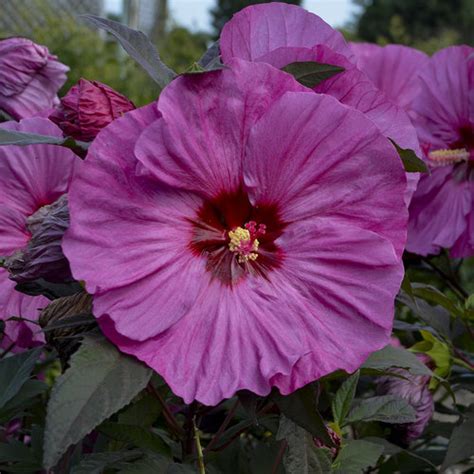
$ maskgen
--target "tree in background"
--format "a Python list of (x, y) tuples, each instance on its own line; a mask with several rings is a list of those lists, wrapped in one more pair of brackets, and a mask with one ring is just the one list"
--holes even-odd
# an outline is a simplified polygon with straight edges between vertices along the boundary
[[(216, 0), (216, 6), (211, 10), (212, 20), (212, 25), (214, 29), (214, 34), (217, 39), (225, 23), (230, 20), (233, 15), (242, 9), (250, 5), (262, 3), (268, 3), (268, 0)], [(286, 3), (298, 5), (301, 5), (301, 0), (280, 0)]]
[(463, 43), (470, 44), (474, 43), (474, 0), (412, 0), (408, 1), (392, 0), (352, 0), (361, 7), (361, 12), (356, 19), (354, 30), (358, 40), (381, 43), (400, 43), (414, 46), (431, 53), (442, 47), (452, 44)]

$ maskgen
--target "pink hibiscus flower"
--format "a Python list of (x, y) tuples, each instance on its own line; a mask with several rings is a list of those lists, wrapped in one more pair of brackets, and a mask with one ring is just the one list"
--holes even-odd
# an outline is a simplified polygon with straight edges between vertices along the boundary
[(105, 334), (124, 352), (132, 354), (156, 370), (188, 404), (194, 399), (212, 405), (244, 388), (264, 396), (274, 385), (286, 394), (336, 369), (355, 370), (369, 354), (387, 344), (392, 324), (393, 304), (404, 271), (400, 258), (405, 241), (407, 213), (402, 194), (406, 185), (405, 172), (393, 147), (364, 115), (330, 97), (311, 93), (290, 76), (266, 64), (234, 60), (222, 71), (177, 78), (161, 93), (159, 102), (126, 114), (101, 131), (89, 149), (85, 168), (78, 173), (69, 192), (71, 224), (62, 245), (75, 277), (86, 282), (87, 290), (94, 295), (94, 312)]
[(467, 46), (454, 46), (442, 50), (435, 54), (420, 75), (422, 85), (420, 93), (414, 102), (413, 109), (416, 114), (415, 125), (432, 171), (431, 176), (423, 176), (411, 204), (410, 211), (409, 236), (407, 246), (408, 250), (422, 255), (435, 254), (443, 248), (451, 249), (452, 257), (466, 257), (474, 254), (474, 59), (474, 48)]
[(66, 72), (70, 69), (58, 61), (56, 56), (50, 54), (45, 46), (37, 45), (27, 38), (14, 37), (5, 39), (0, 41), (0, 108), (12, 117), (18, 119), (35, 116), (59, 103), (57, 93), (67, 79)]
[[(32, 145), (24, 147), (0, 146), (0, 256), (6, 257), (26, 247), (30, 238), (30, 232), (27, 222), (46, 205), (51, 204), (67, 192), (77, 159), (69, 149), (51, 145)], [(29, 347), (43, 339), (37, 325), (24, 321), (8, 321), (12, 317), (23, 317), (30, 320), (37, 320), (40, 309), (48, 303), (47, 298), (27, 296), (15, 290), (15, 283), (9, 279), (7, 271), (0, 268), (0, 319), (5, 322), (5, 331), (2, 343), (4, 349), (14, 344), (20, 347)], [(16, 122), (7, 122), (0, 125), (0, 128), (47, 135), (62, 136), (61, 130), (47, 119), (41, 118), (31, 118)]]
[[(342, 103), (363, 112), (380, 130), (385, 136), (392, 139), (402, 147), (412, 149), (421, 156), (416, 132), (406, 112), (386, 97), (370, 79), (356, 67), (354, 55), (340, 33), (332, 28), (317, 16), (299, 7), (282, 3), (272, 3), (249, 6), (237, 14), (223, 28), (220, 41), (221, 54), (224, 64), (234, 57), (251, 61), (266, 62), (280, 69), (293, 62), (311, 61), (343, 67), (344, 71), (314, 87), (315, 92), (327, 94), (336, 98)], [(419, 178), (418, 173), (407, 173), (408, 185), (405, 195), (407, 205), (415, 189)]]

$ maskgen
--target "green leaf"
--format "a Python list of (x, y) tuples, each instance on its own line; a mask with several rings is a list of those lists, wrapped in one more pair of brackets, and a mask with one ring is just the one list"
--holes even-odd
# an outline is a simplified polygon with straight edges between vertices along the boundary
[(314, 436), (320, 438), (327, 446), (332, 447), (334, 444), (328, 433), (325, 423), (318, 411), (316, 405), (316, 394), (311, 383), (287, 396), (283, 396), (277, 393), (273, 395), (274, 400), (284, 415), (297, 424), (305, 429)]
[(383, 452), (384, 448), (377, 444), (361, 440), (353, 440), (344, 445), (333, 464), (333, 472), (339, 474), (361, 474), (366, 469), (376, 465), (378, 460)]
[(331, 472), (331, 459), (329, 454), (329, 450), (322, 448), (317, 448), (312, 435), (289, 419), (282, 415), (280, 419), (280, 424), (277, 436), (278, 440), (287, 439), (288, 447), (284, 457), (284, 463), (286, 474), (321, 474)]
[(413, 293), (415, 296), (427, 301), (437, 304), (443, 307), (449, 311), (452, 315), (458, 317), (463, 318), (464, 312), (462, 308), (458, 307), (456, 303), (436, 288), (428, 285), (417, 283), (412, 284)]
[(76, 443), (106, 419), (126, 405), (146, 386), (151, 377), (151, 370), (136, 360), (124, 355), (104, 339), (95, 337), (85, 337), (80, 349), (71, 357), (69, 369), (55, 382), (48, 405), (44, 445), (44, 464), (47, 469), (52, 468), (69, 446)]
[(4, 129), (0, 129), (0, 145), (10, 145), (25, 146), (33, 144), (44, 144), (61, 145), (67, 140), (62, 137), (53, 136), (49, 136), (31, 133), (22, 132), (11, 130)]
[(349, 412), (356, 390), (359, 379), (360, 372), (357, 371), (349, 377), (341, 386), (337, 392), (332, 402), (332, 409), (333, 417), (335, 422), (339, 427), (343, 425), (344, 420)]
[(121, 412), (118, 418), (119, 423), (124, 424), (132, 424), (147, 427), (151, 426), (162, 412), (162, 407), (154, 397), (154, 396), (148, 393), (143, 393), (145, 394), (131, 404)]
[(370, 355), (362, 367), (366, 369), (374, 369), (384, 371), (391, 368), (404, 368), (414, 375), (421, 375), (434, 376), (433, 372), (411, 352), (403, 348), (387, 345), (386, 347)]
[(327, 64), (310, 61), (305, 61), (303, 62), (293, 62), (282, 68), (283, 71), (293, 75), (298, 82), (309, 88), (313, 88), (322, 82), (344, 71), (343, 67)]
[(71, 469), (71, 474), (102, 474), (104, 470), (112, 465), (122, 461), (127, 461), (136, 459), (142, 456), (141, 452), (137, 450), (132, 451), (114, 452), (108, 452), (88, 454), (83, 456), (80, 462)]
[[(449, 346), (437, 338), (427, 330), (419, 330), (424, 340), (417, 343), (410, 348), (410, 351), (427, 354), (435, 363), (436, 367), (433, 373), (440, 377), (445, 377), (451, 372), (452, 358)], [(432, 389), (436, 388), (438, 382), (435, 378), (430, 381), (430, 388)]]
[(474, 455), (474, 405), (471, 405), (470, 409), (465, 415), (462, 424), (454, 428), (449, 443), (447, 452), (441, 468), (441, 472), (450, 466), (466, 459), (473, 455)]
[(144, 427), (132, 424), (122, 424), (107, 422), (101, 425), (98, 429), (100, 432), (113, 439), (132, 444), (139, 448), (168, 456), (171, 454), (170, 450), (167, 444), (162, 440), (160, 436), (154, 433), (149, 429)]
[(406, 423), (415, 421), (416, 417), (416, 413), (413, 407), (404, 399), (391, 395), (383, 395), (364, 399), (352, 410), (347, 418), (346, 422), (365, 421), (363, 422), (374, 421), (378, 421), (388, 423)]
[(390, 140), (396, 149), (403, 163), (406, 172), (415, 172), (428, 173), (429, 171), (428, 167), (424, 161), (417, 156), (413, 150), (409, 149), (404, 149), (399, 146), (394, 140)]
[(39, 347), (22, 353), (4, 358), (0, 360), (0, 385), (1, 389), (0, 394), (0, 408), (2, 408), (17, 394), (28, 379), (43, 348)]
[(38, 380), (27, 380), (16, 395), (4, 405), (2, 409), (0, 409), (0, 422), (5, 422), (11, 419), (21, 410), (23, 410), (35, 403), (35, 397), (45, 392), (48, 388), (47, 384)]
[(197, 64), (206, 70), (210, 71), (213, 70), (220, 69), (224, 66), (221, 62), (219, 40), (218, 40), (212, 44), (199, 60)]
[(88, 14), (79, 16), (83, 18), (91, 24), (106, 31), (114, 36), (131, 57), (149, 74), (151, 78), (163, 88), (176, 77), (176, 73), (163, 63), (154, 45), (143, 32), (132, 29), (120, 23)]

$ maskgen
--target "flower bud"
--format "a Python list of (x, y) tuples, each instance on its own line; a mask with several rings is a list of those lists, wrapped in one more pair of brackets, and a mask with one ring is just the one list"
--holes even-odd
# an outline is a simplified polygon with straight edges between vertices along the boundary
[(92, 141), (101, 129), (105, 127), (114, 120), (120, 117), (125, 113), (136, 108), (134, 104), (125, 97), (106, 85), (96, 81), (89, 81), (82, 78), (66, 95), (61, 101), (61, 105), (48, 117), (61, 128), (65, 134), (78, 140), (87, 142)]
[(70, 69), (57, 61), (57, 57), (50, 54), (45, 46), (37, 45), (27, 38), (14, 37), (0, 40), (0, 108), (13, 118), (18, 119), (35, 116), (39, 114), (46, 109), (50, 109), (59, 102), (57, 92), (66, 80), (66, 72)]
[(410, 375), (407, 371), (397, 368), (394, 372), (406, 378), (390, 377), (381, 377), (377, 384), (377, 393), (380, 395), (394, 395), (407, 401), (414, 409), (416, 413), (416, 418), (413, 422), (394, 425), (392, 432), (392, 440), (398, 444), (406, 446), (421, 436), (424, 430), (431, 419), (434, 411), (434, 403), (432, 395), (429, 389), (430, 376), (416, 376)]
[(4, 266), (10, 273), (10, 278), (18, 283), (24, 283), (41, 278), (53, 282), (59, 282), (72, 279), (68, 262), (63, 254), (61, 246), (62, 238), (69, 225), (69, 214), (67, 202), (67, 195), (63, 195), (51, 205), (45, 205), (27, 219), (27, 227), (31, 237), (26, 247), (18, 250), (10, 256), (5, 259)]

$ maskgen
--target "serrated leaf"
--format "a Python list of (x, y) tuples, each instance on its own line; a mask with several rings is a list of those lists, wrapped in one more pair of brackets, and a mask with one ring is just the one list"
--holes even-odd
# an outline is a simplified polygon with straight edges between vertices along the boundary
[(163, 63), (154, 45), (143, 32), (135, 30), (115, 21), (98, 17), (93, 15), (79, 15), (93, 25), (108, 32), (113, 35), (127, 52), (150, 76), (155, 81), (163, 88), (176, 77), (176, 73)]
[(470, 410), (466, 413), (462, 424), (454, 428), (449, 443), (447, 452), (441, 468), (441, 472), (450, 466), (466, 459), (473, 455), (474, 455), (474, 405), (471, 405)]
[(288, 443), (288, 447), (284, 457), (284, 463), (286, 474), (321, 474), (331, 472), (331, 459), (327, 449), (316, 447), (313, 437), (305, 430), (283, 415), (280, 418), (280, 425), (277, 435), (277, 439), (281, 440), (285, 439)]
[(405, 149), (401, 147), (394, 141), (390, 140), (396, 149), (404, 166), (405, 172), (413, 172), (428, 173), (429, 171), (428, 167), (424, 161), (417, 156), (413, 150), (409, 149)]
[(100, 432), (113, 439), (132, 444), (139, 448), (168, 456), (171, 454), (170, 450), (167, 444), (162, 440), (160, 436), (154, 433), (148, 428), (132, 424), (123, 424), (107, 422), (101, 425), (98, 429)]
[(413, 407), (404, 399), (391, 395), (385, 395), (368, 398), (361, 401), (349, 414), (346, 421), (348, 422), (363, 421), (378, 421), (388, 423), (406, 423), (416, 421), (416, 413)]
[(140, 451), (134, 450), (135, 451), (112, 452), (108, 452), (88, 454), (84, 455), (78, 464), (72, 467), (71, 474), (102, 474), (105, 469), (116, 463), (140, 458), (142, 455)]
[(0, 360), (0, 385), (1, 389), (0, 394), (0, 408), (2, 408), (17, 394), (28, 379), (43, 348), (39, 347), (22, 353), (4, 358)]
[(405, 349), (389, 345), (384, 348), (370, 355), (366, 361), (362, 366), (362, 368), (369, 369), (384, 370), (392, 368), (404, 368), (414, 375), (421, 375), (434, 376), (433, 372), (412, 353)]
[(293, 62), (282, 68), (283, 71), (293, 75), (297, 81), (306, 87), (313, 88), (322, 82), (344, 71), (345, 69), (339, 66), (311, 61), (304, 61), (302, 62)]
[(384, 448), (377, 444), (361, 440), (353, 440), (344, 445), (333, 464), (333, 472), (339, 474), (361, 474), (366, 469), (376, 465), (378, 460), (383, 452)]
[(361, 372), (357, 371), (349, 377), (341, 386), (337, 392), (332, 402), (332, 411), (335, 423), (339, 426), (342, 426), (344, 420), (349, 412), (356, 390), (359, 379), (359, 373)]
[(283, 396), (279, 394), (273, 394), (274, 400), (284, 415), (297, 424), (305, 429), (314, 436), (319, 438), (328, 446), (332, 447), (334, 444), (328, 433), (324, 421), (318, 411), (316, 405), (316, 394), (311, 385), (307, 385), (287, 396)]
[(62, 137), (42, 135), (38, 134), (15, 131), (14, 130), (0, 129), (0, 145), (10, 145), (25, 146), (35, 144), (44, 144), (61, 145), (67, 140)]
[(151, 377), (151, 370), (131, 357), (125, 356), (103, 338), (85, 337), (81, 347), (71, 358), (69, 369), (55, 382), (48, 405), (44, 445), (44, 464), (47, 469), (52, 468), (69, 446), (76, 443), (106, 419), (130, 402), (147, 384)]

